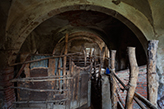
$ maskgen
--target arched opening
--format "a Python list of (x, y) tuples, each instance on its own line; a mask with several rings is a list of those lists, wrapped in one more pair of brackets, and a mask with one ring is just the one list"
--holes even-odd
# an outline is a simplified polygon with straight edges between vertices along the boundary
[[(80, 39), (84, 40), (88, 38), (92, 39), (90, 41), (97, 43), (101, 49), (106, 44), (109, 49), (113, 49), (117, 50), (117, 69), (120, 70), (128, 68), (127, 59), (126, 49), (128, 46), (132, 46), (136, 47), (137, 58), (139, 66), (147, 64), (146, 63), (146, 57), (143, 46), (142, 45), (136, 35), (125, 25), (121, 22), (115, 18), (106, 14), (100, 12), (94, 11), (68, 11), (54, 16), (41, 24), (34, 30), (31, 33), (27, 38), (23, 44), (19, 52), (21, 54), (25, 54), (25, 56), (30, 53), (32, 54), (36, 53), (43, 54), (52, 54), (54, 47), (64, 39), (66, 33), (71, 34), (69, 35), (70, 39), (74, 37), (78, 37), (79, 42), (78, 40), (80, 47)], [(61, 48), (59, 46), (58, 50), (63, 49), (62, 45)]]
[[(117, 50), (117, 56), (116, 71), (117, 71), (128, 68), (128, 60), (127, 56), (126, 49), (129, 46), (133, 46), (137, 48), (136, 54), (139, 66), (142, 65), (146, 64), (146, 55), (144, 51), (144, 49), (142, 45), (137, 37), (127, 26), (117, 19), (107, 14), (101, 12), (93, 11), (79, 10), (75, 10), (77, 11), (67, 11), (56, 15), (45, 21), (32, 31), (23, 43), (19, 52), (19, 56), (17, 56), (17, 61), (15, 62), (23, 61), (26, 59), (27, 55), (31, 54), (35, 55), (42, 54), (40, 55), (49, 54), (61, 54), (62, 50), (65, 46), (64, 42), (65, 34), (69, 34), (68, 39), (68, 41), (70, 41), (68, 48), (69, 48), (68, 52), (72, 53), (77, 52), (79, 52), (81, 45), (85, 45), (87, 49), (88, 48), (92, 48), (96, 49), (99, 48), (100, 50), (105, 46), (107, 46), (110, 50), (114, 49)], [(94, 107), (98, 106), (102, 107), (100, 101), (94, 101)], [(20, 67), (14, 69), (20, 70)], [(99, 95), (101, 95), (101, 93), (99, 90)]]
[[(6, 36), (12, 39), (11, 45), (14, 49), (12, 52), (11, 56), (9, 58), (8, 62), (9, 64), (14, 63), (16, 58), (15, 54), (17, 54), (22, 46), (22, 45), (27, 37), (27, 36), (31, 35), (32, 31), (39, 25), (48, 19), (58, 14), (63, 13), (69, 11), (76, 11), (81, 10), (94, 11), (98, 12), (103, 13), (119, 20), (123, 23), (129, 28), (133, 31), (141, 43), (145, 51), (146, 51), (147, 45), (147, 41), (146, 37), (150, 36), (152, 35), (148, 35), (153, 31), (150, 30), (147, 35), (147, 30), (149, 30), (151, 27), (147, 29), (145, 32), (140, 30), (137, 25), (135, 21), (138, 20), (142, 20), (142, 17), (141, 19), (139, 18), (135, 20), (133, 17), (133, 19), (136, 25), (133, 24), (130, 19), (129, 16), (122, 16), (126, 13), (118, 13), (117, 10), (113, 9), (113, 6), (111, 6), (111, 9), (99, 6), (93, 5), (88, 5), (84, 4), (86, 5), (74, 5), (64, 6), (57, 8), (51, 7), (47, 8), (46, 12), (44, 13), (39, 13), (37, 12), (37, 16), (34, 17), (33, 15), (35, 12), (32, 14), (33, 19), (29, 18), (30, 19), (25, 19), (27, 18), (23, 17), (19, 20), (13, 21), (15, 22), (10, 22), (8, 23), (7, 32)], [(55, 31), (51, 31), (57, 33), (58, 31), (62, 31), (67, 28), (70, 28), (69, 24), (68, 27), (61, 28), (57, 28), (59, 29)], [(104, 37), (106, 35), (99, 27), (98, 32), (98, 33), (103, 34)], [(90, 31), (94, 31), (98, 28), (92, 28), (92, 30), (89, 27)], [(16, 25), (16, 24), (17, 24), (20, 22), (18, 21), (25, 22), (25, 25), (24, 23), (20, 23), (20, 25)], [(31, 11), (29, 11), (28, 13), (27, 11), (27, 15), (28, 17), (30, 13), (31, 15)], [(43, 5), (44, 9), (45, 8), (49, 5)], [(13, 28), (14, 25), (18, 26), (15, 28)], [(39, 8), (42, 8), (40, 7), (35, 11), (38, 11)], [(82, 29), (81, 26), (80, 28)], [(11, 37), (14, 36), (16, 37)], [(136, 11), (135, 13), (137, 13)], [(75, 21), (74, 23), (76, 23)], [(149, 27), (148, 25), (147, 27)]]

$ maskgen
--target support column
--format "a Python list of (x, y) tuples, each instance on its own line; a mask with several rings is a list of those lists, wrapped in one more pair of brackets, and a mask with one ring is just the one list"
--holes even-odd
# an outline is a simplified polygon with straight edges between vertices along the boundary
[(148, 45), (148, 54), (147, 69), (147, 90), (148, 100), (153, 104), (156, 106), (157, 106), (158, 88), (158, 84), (159, 86), (157, 79), (156, 64), (156, 54), (158, 46), (158, 42), (160, 41), (155, 40), (151, 40)]
[(4, 109), (10, 109), (12, 107), (13, 103), (15, 100), (15, 94), (14, 89), (9, 88), (12, 86), (14, 86), (14, 84), (10, 82), (9, 82), (12, 78), (13, 80), (14, 74), (14, 68), (12, 67), (7, 67), (5, 68), (1, 70), (0, 69), (1, 78), (2, 76), (0, 83), (1, 88), (0, 93), (4, 94), (3, 98), (4, 97), (3, 105), (2, 103)]
[[(110, 81), (111, 79), (111, 91), (112, 95), (111, 93), (112, 97), (112, 109), (117, 109), (117, 101), (116, 88), (117, 88), (116, 84), (117, 86), (116, 81), (114, 75), (111, 75), (110, 79), (111, 77)], [(115, 60), (116, 54), (116, 50), (112, 50), (111, 53), (111, 70), (114, 74), (115, 72)]]
[(135, 91), (137, 85), (137, 81), (139, 70), (139, 69), (136, 58), (135, 51), (135, 47), (128, 47), (128, 52), (129, 58), (130, 68), (129, 81), (128, 86), (129, 84), (129, 89), (127, 90), (126, 103), (125, 109), (132, 109), (133, 103), (133, 99)]
[(110, 89), (111, 91), (110, 87), (109, 80), (108, 76), (104, 75), (102, 75), (102, 89), (101, 87), (102, 91), (102, 94), (101, 92), (102, 96), (102, 109), (112, 109), (111, 96)]

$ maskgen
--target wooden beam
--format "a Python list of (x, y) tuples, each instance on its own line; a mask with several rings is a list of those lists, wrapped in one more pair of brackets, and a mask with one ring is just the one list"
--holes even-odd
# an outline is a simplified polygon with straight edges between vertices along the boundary
[(63, 75), (66, 75), (66, 68), (67, 56), (66, 57), (68, 50), (68, 33), (66, 33), (65, 40), (65, 47), (64, 56), (65, 54), (63, 61), (64, 62), (63, 65)]
[[(111, 80), (110, 78), (111, 82), (111, 91), (112, 95), (111, 93), (112, 97), (112, 107), (113, 109), (117, 109), (117, 101), (116, 90), (117, 86), (116, 81), (114, 75), (111, 75)], [(112, 50), (111, 53), (111, 68), (112, 72), (115, 72), (115, 60), (116, 54), (116, 50)]]
[(157, 80), (156, 77), (157, 79), (156, 64), (156, 54), (158, 46), (158, 40), (151, 40), (150, 42), (149, 40), (148, 49), (148, 54), (147, 69), (147, 90), (148, 100), (156, 106), (157, 106), (158, 88), (158, 84), (159, 85)]
[(124, 89), (128, 89), (128, 87), (120, 80), (122, 79), (118, 79), (120, 78), (114, 73), (116, 72), (111, 73), (115, 76), (115, 77), (121, 84), (124, 88)]
[[(136, 91), (134, 94), (135, 98), (136, 97), (140, 100), (148, 107), (152, 109), (156, 109), (158, 108), (154, 105), (148, 100), (138, 93)], [(123, 89), (126, 90), (128, 89), (124, 83), (122, 82), (120, 82), (124, 85), (121, 85), (125, 88)], [(119, 80), (118, 79), (121, 81), (118, 77), (115, 79)], [(114, 72), (113, 74), (117, 76)], [(106, 75), (109, 76), (111, 75)]]
[(147, 109), (138, 98), (134, 96), (134, 99), (139, 106), (143, 109)]
[(108, 57), (105, 58), (108, 60), (108, 68), (110, 68), (111, 64), (110, 51), (108, 49)]
[[(134, 94), (135, 98), (136, 97), (140, 100), (148, 107), (152, 109), (156, 109), (158, 108), (154, 105), (148, 100), (138, 93), (136, 91)], [(122, 82), (121, 82), (123, 87), (124, 87), (124, 90), (127, 90), (128, 89), (124, 83)], [(119, 81), (120, 80), (121, 81), (117, 76), (114, 72), (113, 74), (116, 75), (114, 76), (118, 78), (115, 78)], [(111, 75), (106, 75), (109, 76)]]
[[(49, 63), (48, 72), (48, 76), (55, 76), (55, 71), (56, 67), (55, 69), (56, 66), (55, 65), (56, 59), (49, 59)], [(56, 81), (50, 81), (52, 82), (48, 82), (48, 85), (49, 89), (55, 89)], [(48, 92), (48, 100), (52, 100), (53, 92)]]
[(134, 96), (138, 98), (140, 100), (148, 107), (151, 109), (156, 109), (158, 108), (154, 105), (148, 100), (141, 95), (139, 93), (135, 92)]
[[(66, 67), (67, 59), (67, 55), (66, 57), (68, 50), (68, 33), (66, 33), (65, 40), (65, 44), (64, 55), (65, 55), (63, 59), (63, 75), (66, 75)], [(63, 80), (64, 85), (63, 83), (63, 89), (66, 89), (67, 85), (67, 80)], [(60, 82), (59, 81), (59, 83), (60, 83)]]
[(119, 106), (120, 104), (121, 109), (125, 109), (124, 108), (120, 101), (118, 101)]
[(118, 90), (119, 89), (116, 89), (117, 95), (119, 100), (123, 107), (125, 107), (125, 103), (121, 96), (121, 95)]
[(128, 86), (129, 84), (129, 89), (127, 90), (126, 103), (125, 109), (132, 109), (133, 103), (133, 99), (135, 91), (136, 85), (137, 85), (137, 81), (139, 70), (139, 69), (136, 59), (135, 51), (135, 47), (128, 47), (128, 52), (130, 64), (130, 70), (129, 81)]
[(57, 92), (68, 91), (68, 89), (63, 90), (65, 89), (61, 90), (47, 89), (34, 89), (23, 87), (11, 87), (11, 88), (24, 90), (38, 92)]
[(13, 103), (16, 104), (29, 104), (27, 103), (32, 104), (32, 103), (36, 104), (49, 103), (53, 103), (56, 102), (54, 103), (59, 102), (63, 101), (61, 102), (69, 100), (67, 99), (63, 99), (61, 100), (53, 100), (39, 101), (18, 101)]
[(36, 62), (49, 59), (58, 58), (66, 56), (69, 56), (79, 54), (83, 54), (81, 52), (78, 52), (74, 53), (70, 53), (66, 55), (53, 56), (40, 59), (39, 59), (28, 61), (21, 62), (17, 63), (11, 64), (8, 66), (16, 66), (17, 65), (31, 63)]
[(38, 82), (51, 81), (62, 80), (73, 79), (73, 77), (66, 77), (68, 78), (63, 78), (57, 79), (53, 78), (39, 79), (24, 79), (26, 78), (18, 79), (14, 79), (9, 82)]

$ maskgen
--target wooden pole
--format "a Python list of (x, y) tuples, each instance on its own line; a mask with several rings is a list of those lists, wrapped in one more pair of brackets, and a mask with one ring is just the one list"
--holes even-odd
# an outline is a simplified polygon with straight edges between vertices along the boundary
[[(56, 59), (49, 59), (49, 63), (48, 72), (48, 76), (55, 76), (55, 71), (56, 67), (55, 69), (55, 63)], [(55, 87), (56, 81), (49, 81), (48, 83), (47, 81), (49, 89), (54, 89)], [(48, 100), (52, 100), (53, 94), (53, 92), (48, 92)], [(50, 103), (50, 105), (51, 105), (51, 104)]]
[(108, 68), (110, 68), (111, 64), (110, 51), (108, 49)]
[(129, 89), (127, 90), (126, 103), (125, 109), (132, 109), (133, 99), (134, 95), (137, 82), (138, 75), (139, 71), (139, 69), (136, 59), (135, 51), (135, 47), (128, 47), (128, 51), (130, 66), (130, 70), (129, 81), (128, 86), (129, 84)]
[(157, 80), (156, 65), (156, 54), (158, 46), (158, 42), (160, 41), (155, 40), (151, 40), (150, 42), (149, 40), (148, 49), (148, 54), (147, 69), (147, 90), (148, 100), (153, 104), (156, 106), (157, 106), (157, 102), (158, 90), (158, 85), (159, 85)]
[(47, 89), (34, 89), (23, 87), (11, 87), (11, 88), (24, 90), (38, 92), (57, 92), (68, 91), (68, 89), (63, 90), (65, 89), (61, 90)]
[(70, 53), (66, 55), (53, 56), (40, 59), (39, 59), (28, 61), (21, 62), (12, 64), (8, 65), (10, 66), (16, 66), (17, 65), (31, 63), (36, 62), (44, 60), (56, 58), (60, 58), (65, 56), (69, 56), (79, 54), (79, 55), (83, 53), (80, 52), (75, 52), (77, 53)]
[(83, 51), (84, 53), (84, 66), (86, 66), (87, 58), (87, 53), (85, 47)]
[(119, 89), (116, 89), (117, 95), (119, 100), (123, 107), (125, 107), (125, 105), (124, 101), (121, 96), (121, 95), (118, 90)]
[[(61, 72), (61, 68), (60, 70), (61, 66), (61, 61), (60, 63), (61, 58), (58, 58), (58, 68), (56, 76), (58, 76), (58, 79), (60, 79), (61, 73), (60, 75)], [(60, 83), (60, 81), (56, 82), (56, 86), (55, 84), (56, 87), (54, 88), (58, 89), (58, 87), (61, 91), (61, 87), (62, 87)]]
[(148, 107), (151, 109), (156, 109), (158, 108), (149, 101), (141, 95), (139, 93), (135, 92), (134, 96), (138, 98), (140, 100)]
[[(135, 92), (134, 96), (138, 98), (140, 100), (148, 107), (152, 109), (157, 109), (155, 105), (154, 105), (148, 100), (141, 95), (139, 93)], [(122, 86), (123, 86), (126, 91), (127, 89), (126, 85), (122, 82), (120, 82)], [(113, 73), (118, 81), (121, 81), (117, 76), (115, 73)], [(106, 75), (109, 76), (111, 75)]]
[(94, 52), (93, 56), (94, 54), (94, 75), (93, 73), (94, 77), (94, 81), (96, 81), (96, 50), (95, 48), (93, 54)]
[(24, 78), (20, 79), (14, 79), (9, 82), (41, 82), (50, 81), (61, 80), (72, 79), (74, 77), (68, 77), (66, 78), (61, 78), (59, 79), (53, 78), (39, 79), (28, 79)]
[(138, 98), (134, 96), (134, 99), (139, 106), (143, 109), (147, 109)]
[[(110, 78), (111, 82), (111, 91), (112, 95), (111, 93), (112, 97), (112, 109), (117, 109), (117, 102), (116, 89), (117, 87), (115, 86), (117, 86), (114, 75), (111, 75), (111, 80)], [(116, 50), (112, 50), (111, 53), (111, 71), (114, 72), (115, 72), (115, 60), (116, 54)]]
[[(66, 33), (65, 40), (65, 46), (64, 55), (67, 55), (68, 49), (68, 33)], [(66, 66), (67, 60), (67, 56), (64, 56), (63, 61), (63, 75), (66, 75)], [(68, 84), (67, 85), (67, 80), (63, 80), (64, 85), (63, 83), (63, 89), (67, 89), (66, 88)], [(66, 92), (65, 94), (65, 98), (67, 96)]]
[(65, 41), (65, 49), (64, 56), (65, 54), (64, 58), (63, 71), (63, 75), (66, 75), (66, 67), (67, 55), (66, 57), (68, 50), (67, 51), (68, 47), (68, 34), (66, 34)]

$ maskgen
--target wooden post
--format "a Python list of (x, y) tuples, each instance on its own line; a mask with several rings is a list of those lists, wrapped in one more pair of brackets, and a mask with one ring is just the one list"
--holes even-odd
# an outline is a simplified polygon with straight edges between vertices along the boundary
[(85, 47), (83, 53), (84, 51), (84, 66), (86, 66), (87, 58), (87, 53)]
[[(68, 49), (67, 51), (68, 47), (68, 34), (67, 32), (65, 39), (65, 50), (64, 55), (67, 55)], [(63, 75), (66, 75), (66, 66), (67, 56), (64, 56), (64, 60), (62, 61), (64, 61), (63, 66)]]
[[(112, 109), (117, 109), (117, 103), (116, 90), (116, 81), (114, 75), (111, 75), (111, 80), (110, 78), (111, 82), (111, 91), (112, 95), (111, 93), (112, 97)], [(115, 72), (115, 60), (116, 54), (116, 50), (112, 50), (111, 53), (111, 71), (114, 72)]]
[(94, 52), (93, 56), (94, 54), (94, 81), (96, 81), (96, 50), (95, 48), (93, 54)]
[(125, 109), (132, 109), (133, 99), (134, 95), (137, 82), (138, 75), (139, 71), (139, 69), (136, 59), (135, 51), (135, 47), (128, 47), (128, 51), (130, 66), (130, 70), (129, 81), (128, 86), (129, 84), (129, 89), (127, 90), (126, 103)]
[(158, 83), (157, 79), (156, 66), (156, 54), (158, 46), (158, 42), (160, 41), (155, 40), (151, 40), (148, 45), (148, 54), (147, 69), (147, 90), (148, 100), (153, 104), (156, 106), (157, 106), (157, 102), (158, 90)]
[[(60, 77), (61, 69), (60, 71), (61, 65), (61, 61), (60, 63), (61, 58), (58, 58), (58, 74), (57, 72), (56, 76), (60, 76), (58, 77), (60, 80)], [(58, 89), (58, 87), (61, 91), (62, 86), (61, 88), (62, 83), (60, 86), (60, 81), (58, 81), (57, 83), (56, 81), (55, 87), (56, 85), (55, 89)]]
[(109, 60), (111, 60), (110, 55), (110, 51), (108, 49), (108, 56), (107, 54), (108, 60), (108, 68), (110, 68), (111, 61)]
[[(56, 59), (49, 59), (49, 65), (48, 72), (48, 76), (55, 76), (55, 71), (56, 67), (55, 69), (55, 63)], [(56, 82), (55, 84), (55, 82), (57, 81), (49, 81), (48, 83), (47, 81), (49, 89), (52, 89), (52, 91), (55, 87)], [(48, 100), (52, 100), (53, 98), (53, 92), (48, 92)], [(53, 103), (48, 103), (48, 107), (53, 105)]]
[(122, 99), (121, 95), (118, 90), (117, 88), (116, 91), (116, 92), (119, 100), (123, 107), (125, 106), (124, 100)]
[[(67, 55), (68, 49), (68, 33), (66, 33), (65, 40), (65, 46), (64, 55)], [(66, 66), (67, 60), (67, 56), (64, 56), (63, 61), (63, 75), (66, 75)], [(68, 84), (67, 85), (67, 80), (63, 80), (63, 89), (67, 89), (66, 88)], [(69, 96), (68, 95), (68, 93), (64, 92), (65, 93), (65, 97)], [(59, 80), (59, 82), (60, 82), (60, 81)]]

